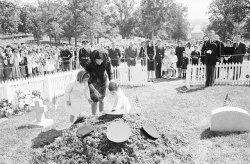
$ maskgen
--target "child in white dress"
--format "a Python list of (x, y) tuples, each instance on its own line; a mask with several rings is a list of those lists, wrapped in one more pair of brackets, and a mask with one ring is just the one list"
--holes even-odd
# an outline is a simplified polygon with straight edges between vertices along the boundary
[(109, 84), (109, 90), (111, 94), (115, 97), (114, 105), (113, 106), (113, 110), (117, 111), (121, 111), (122, 113), (127, 114), (130, 112), (131, 108), (131, 107), (130, 103), (128, 99), (117, 83), (111, 81)]
[(169, 68), (171, 73), (170, 77), (171, 76), (170, 78), (176, 78), (177, 66), (177, 61), (178, 61), (177, 57), (174, 52), (174, 50), (171, 50), (170, 56), (169, 59), (170, 64), (169, 62)]
[(69, 84), (66, 89), (65, 93), (66, 107), (70, 115), (70, 122), (74, 122), (77, 118), (78, 117), (84, 115), (89, 115), (91, 114), (90, 105), (92, 102), (91, 98), (90, 97), (88, 84), (89, 74), (85, 71), (79, 71), (77, 75), (77, 80), (74, 82)]

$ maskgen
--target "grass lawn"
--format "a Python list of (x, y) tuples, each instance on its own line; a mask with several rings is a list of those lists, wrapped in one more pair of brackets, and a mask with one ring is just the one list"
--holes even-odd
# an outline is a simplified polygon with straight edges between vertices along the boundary
[[(179, 149), (187, 154), (190, 154), (195, 163), (250, 163), (250, 133), (235, 134), (214, 134), (209, 131), (210, 115), (212, 110), (223, 105), (223, 101), (228, 92), (234, 106), (240, 107), (250, 112), (250, 87), (238, 86), (218, 86), (198, 89), (187, 93), (180, 93), (176, 90), (183, 85), (183, 81), (171, 81), (167, 82), (160, 79), (159, 81), (149, 86), (132, 88), (127, 87), (123, 90), (132, 102), (137, 94), (143, 107), (143, 115), (147, 118), (156, 121), (158, 126), (171, 136), (178, 136)], [(33, 112), (20, 116), (14, 117), (0, 123), (0, 162), (9, 164), (16, 163), (20, 163), (24, 164), (29, 163), (33, 152), (38, 152), (42, 150), (41, 148), (32, 148), (32, 145), (41, 132), (46, 130), (35, 128), (28, 128), (24, 126), (31, 122), (35, 116)], [(55, 129), (60, 130), (69, 127), (67, 115), (62, 104), (62, 100), (58, 100), (60, 105), (57, 110), (50, 110), (48, 115), (55, 120)]]

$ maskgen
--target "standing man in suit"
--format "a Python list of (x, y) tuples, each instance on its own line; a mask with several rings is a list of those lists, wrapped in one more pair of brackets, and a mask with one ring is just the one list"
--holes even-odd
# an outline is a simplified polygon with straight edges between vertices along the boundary
[(206, 87), (215, 85), (214, 84), (215, 78), (215, 66), (217, 61), (220, 57), (218, 50), (217, 45), (214, 40), (215, 33), (212, 29), (208, 34), (209, 40), (204, 42), (204, 43), (201, 50), (202, 55), (205, 55), (206, 74), (206, 80), (205, 85)]
[(115, 44), (116, 43), (112, 42), (112, 46), (111, 47), (108, 51), (109, 56), (111, 61), (111, 64), (114, 68), (114, 66), (117, 67), (118, 67), (120, 63), (121, 53), (119, 49), (115, 47)]
[(183, 77), (181, 76), (182, 74), (181, 63), (181, 59), (183, 56), (183, 52), (184, 54), (185, 48), (184, 49), (183, 44), (181, 40), (178, 41), (178, 45), (175, 49), (175, 51), (177, 58), (177, 62), (178, 74), (178, 78), (179, 78)]
[(156, 69), (155, 74), (156, 72), (156, 78), (161, 78), (162, 70), (161, 72), (162, 62), (162, 58), (164, 54), (164, 49), (161, 44), (161, 40), (158, 40), (156, 44), (156, 54), (155, 59)]
[[(239, 40), (241, 40), (241, 36), (240, 35), (236, 35), (235, 38), (235, 43), (233, 44), (234, 52), (234, 56), (232, 57), (232, 61), (233, 63), (242, 64), (243, 62), (244, 55), (246, 54), (246, 45)], [(237, 79), (236, 80), (240, 78), (241, 74), (241, 67), (237, 67), (239, 68), (235, 68), (237, 69), (233, 72), (237, 73), (235, 74), (233, 79)]]
[(68, 47), (65, 45), (64, 44), (64, 49), (60, 52), (60, 56), (62, 60), (62, 67), (63, 71), (69, 71), (70, 69), (70, 65), (72, 56), (73, 56), (69, 49), (69, 47)]
[(79, 51), (79, 61), (81, 66), (85, 69), (88, 64), (90, 61), (90, 56), (91, 50), (87, 48), (87, 47), (89, 43), (88, 41), (82, 41), (82, 47)]
[(235, 38), (235, 43), (233, 45), (234, 49), (234, 53), (235, 57), (234, 55), (232, 59), (233, 61), (233, 63), (243, 63), (243, 58), (246, 53), (246, 45), (239, 40), (241, 40), (241, 36), (240, 35), (236, 35)]

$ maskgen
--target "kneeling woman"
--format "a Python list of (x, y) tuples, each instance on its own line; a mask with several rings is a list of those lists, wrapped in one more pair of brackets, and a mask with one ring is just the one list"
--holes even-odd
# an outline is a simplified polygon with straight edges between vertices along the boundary
[(104, 51), (100, 50), (94, 50), (91, 54), (92, 58), (91, 62), (86, 66), (86, 71), (90, 74), (89, 83), (88, 81), (90, 92), (90, 96), (93, 102), (91, 105), (92, 110), (92, 114), (95, 115), (97, 112), (97, 104), (99, 101), (99, 110), (101, 113), (104, 109), (104, 104), (103, 100), (106, 94), (106, 90), (108, 85), (109, 80), (111, 80), (112, 76), (111, 65), (107, 55)]

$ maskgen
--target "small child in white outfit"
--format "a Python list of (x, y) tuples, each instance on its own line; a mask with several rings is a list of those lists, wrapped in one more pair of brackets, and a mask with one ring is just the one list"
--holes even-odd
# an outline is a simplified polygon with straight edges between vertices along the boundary
[(109, 84), (109, 90), (111, 94), (115, 97), (115, 101), (113, 106), (113, 110), (124, 111), (121, 113), (128, 114), (130, 112), (131, 108), (131, 107), (130, 103), (128, 99), (117, 83), (111, 81)]

